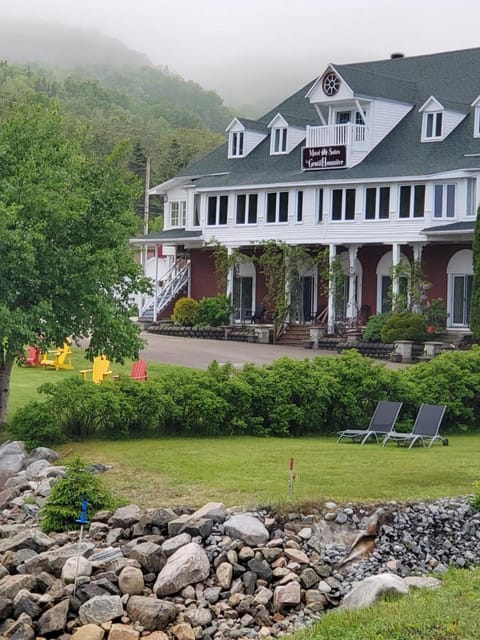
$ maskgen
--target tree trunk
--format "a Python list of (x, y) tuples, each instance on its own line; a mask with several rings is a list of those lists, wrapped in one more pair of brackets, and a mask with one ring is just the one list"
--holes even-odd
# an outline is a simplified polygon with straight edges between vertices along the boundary
[(5, 424), (7, 415), (10, 380), (13, 362), (8, 360), (6, 361), (2, 358), (0, 358), (0, 426)]

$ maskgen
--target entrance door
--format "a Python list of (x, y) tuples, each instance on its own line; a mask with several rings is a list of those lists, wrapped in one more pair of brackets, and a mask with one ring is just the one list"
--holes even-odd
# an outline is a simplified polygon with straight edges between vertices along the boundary
[(452, 322), (453, 326), (468, 326), (470, 321), (471, 297), (472, 295), (473, 275), (453, 275), (452, 278), (453, 291), (452, 300)]
[(243, 322), (247, 319), (250, 319), (253, 313), (253, 277), (235, 277), (233, 281), (233, 294), (234, 316), (235, 321)]
[(310, 321), (314, 315), (314, 276), (302, 276), (300, 279), (300, 316), (299, 320), (301, 324)]

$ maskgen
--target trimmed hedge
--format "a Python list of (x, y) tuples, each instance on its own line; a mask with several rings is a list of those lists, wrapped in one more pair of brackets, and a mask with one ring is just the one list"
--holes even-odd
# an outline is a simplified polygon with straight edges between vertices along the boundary
[(399, 424), (405, 428), (411, 425), (421, 403), (446, 404), (447, 408), (441, 432), (478, 430), (480, 424), (480, 347), (470, 351), (444, 353), (432, 361), (393, 371), (351, 349), (338, 356), (328, 356), (300, 361), (282, 358), (267, 366), (247, 365), (237, 372), (232, 365), (212, 363), (207, 371), (186, 369), (165, 373), (140, 384), (127, 378), (98, 385), (72, 377), (59, 384), (48, 383), (39, 389), (47, 398), (42, 402), (36, 401), (18, 410), (11, 424), (11, 436), (25, 441), (29, 447), (94, 437), (108, 439), (171, 436), (217, 436), (222, 435), (299, 436), (309, 434), (331, 434), (346, 428), (366, 428), (378, 400), (395, 400), (404, 402)]

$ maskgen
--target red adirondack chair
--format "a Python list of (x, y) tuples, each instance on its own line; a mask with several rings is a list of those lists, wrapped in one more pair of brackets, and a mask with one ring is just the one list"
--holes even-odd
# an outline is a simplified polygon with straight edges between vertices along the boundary
[(143, 360), (139, 360), (132, 363), (130, 375), (130, 379), (142, 381), (148, 379), (147, 368), (147, 363)]
[(40, 360), (41, 352), (39, 348), (32, 346), (27, 346), (27, 354), (26, 358), (24, 362), (25, 366), (36, 367), (40, 366)]

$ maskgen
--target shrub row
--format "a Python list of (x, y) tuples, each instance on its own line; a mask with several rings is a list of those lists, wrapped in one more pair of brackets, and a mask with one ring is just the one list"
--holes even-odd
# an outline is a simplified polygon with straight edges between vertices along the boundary
[(470, 351), (446, 353), (429, 362), (394, 371), (383, 366), (351, 349), (339, 356), (328, 356), (300, 361), (283, 358), (267, 366), (247, 365), (237, 372), (231, 365), (211, 364), (207, 371), (184, 369), (161, 374), (143, 383), (134, 382), (127, 378), (97, 385), (72, 377), (59, 384), (48, 383), (39, 390), (46, 396), (43, 402), (36, 401), (18, 410), (11, 424), (11, 435), (25, 441), (28, 446), (51, 445), (71, 439), (176, 436), (209, 436), (246, 434), (264, 436), (299, 436), (309, 434), (330, 434), (345, 428), (365, 428), (378, 400), (400, 400), (405, 404), (399, 426), (410, 427), (421, 403), (444, 404), (448, 406), (441, 431), (477, 430), (480, 425), (480, 347)]

